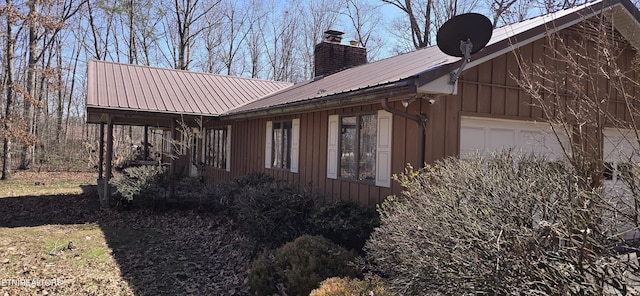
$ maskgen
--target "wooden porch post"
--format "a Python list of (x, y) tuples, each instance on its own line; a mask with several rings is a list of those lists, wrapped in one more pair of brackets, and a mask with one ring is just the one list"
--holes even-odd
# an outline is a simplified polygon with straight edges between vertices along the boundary
[(175, 175), (175, 171), (177, 152), (177, 148), (176, 143), (177, 139), (176, 124), (175, 120), (172, 119), (171, 124), (171, 140), (170, 159), (170, 163), (169, 174), (171, 175)]
[(111, 196), (111, 187), (109, 183), (112, 175), (112, 169), (113, 147), (113, 124), (112, 119), (110, 114), (109, 116), (107, 127), (107, 138), (106, 140), (107, 144), (106, 157), (106, 161), (105, 165), (106, 167), (104, 185), (104, 196), (103, 194), (104, 199), (107, 203), (102, 205), (108, 205), (109, 200)]
[(103, 172), (104, 166), (103, 168), (104, 162), (104, 133), (105, 125), (104, 123), (100, 123), (99, 140), (99, 161), (98, 165), (99, 175), (99, 179), (103, 179)]
[(148, 134), (148, 130), (149, 126), (145, 124), (144, 129), (144, 144), (143, 142), (144, 150), (144, 160), (148, 160), (149, 158), (149, 147)]

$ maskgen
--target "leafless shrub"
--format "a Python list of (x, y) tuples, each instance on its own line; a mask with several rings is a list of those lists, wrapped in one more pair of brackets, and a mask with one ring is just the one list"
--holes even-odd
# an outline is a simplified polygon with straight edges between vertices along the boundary
[(410, 167), (396, 178), (406, 188), (401, 196), (389, 198), (380, 208), (382, 226), (375, 230), (365, 247), (373, 267), (397, 293), (412, 295), (438, 294), (451, 295), (487, 294), (492, 295), (601, 295), (608, 289), (629, 292), (629, 282), (625, 274), (638, 272), (637, 264), (631, 257), (618, 255), (615, 251), (612, 236), (621, 225), (602, 219), (611, 209), (602, 197), (602, 190), (590, 190), (580, 185), (585, 183), (571, 165), (531, 155), (515, 155), (508, 150), (491, 156), (466, 159), (447, 159), (418, 171)]

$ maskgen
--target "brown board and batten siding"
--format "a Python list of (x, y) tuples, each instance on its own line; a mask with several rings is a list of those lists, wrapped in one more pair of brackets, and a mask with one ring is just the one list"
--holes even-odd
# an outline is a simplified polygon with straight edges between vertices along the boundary
[[(374, 204), (382, 202), (388, 195), (401, 193), (402, 188), (393, 180), (390, 188), (378, 186), (361, 182), (327, 178), (327, 156), (328, 120), (330, 115), (339, 114), (347, 115), (351, 114), (375, 112), (381, 109), (380, 103), (336, 109), (302, 113), (297, 115), (237, 120), (223, 124), (231, 124), (232, 135), (231, 139), (231, 171), (211, 168), (205, 169), (205, 175), (208, 180), (215, 183), (254, 172), (263, 172), (276, 178), (290, 182), (311, 190), (316, 194), (332, 200), (350, 200), (366, 204)], [(300, 134), (299, 169), (297, 173), (293, 173), (288, 170), (265, 168), (265, 127), (267, 121), (289, 120), (295, 118), (300, 119)], [(406, 164), (411, 163), (415, 166), (419, 158), (417, 142), (419, 129), (416, 123), (399, 116), (393, 116), (392, 174), (403, 172)], [(418, 112), (422, 102), (414, 102), (408, 107), (408, 112)], [(400, 102), (392, 102), (391, 106), (400, 110), (404, 110)]]
[[(458, 94), (436, 97), (435, 103), (428, 108), (427, 141), (425, 152), (427, 163), (446, 157), (459, 155), (461, 117), (465, 116), (534, 121), (545, 121), (542, 109), (536, 106), (530, 95), (518, 86), (517, 79), (521, 77), (520, 69), (517, 61), (516, 53), (527, 63), (543, 61), (547, 65), (559, 67), (566, 67), (566, 63), (562, 61), (553, 61), (548, 57), (552, 52), (547, 38), (542, 38), (517, 49), (465, 70), (458, 81)], [(608, 110), (619, 119), (628, 122), (631, 118), (623, 100), (613, 91), (607, 106)], [(620, 59), (622, 65), (629, 65), (633, 58), (635, 52), (629, 45)], [(633, 93), (640, 94), (640, 87), (633, 87)], [(564, 29), (570, 34), (575, 28)], [(606, 85), (601, 85), (602, 89), (606, 89)], [(635, 72), (630, 75), (639, 75)]]

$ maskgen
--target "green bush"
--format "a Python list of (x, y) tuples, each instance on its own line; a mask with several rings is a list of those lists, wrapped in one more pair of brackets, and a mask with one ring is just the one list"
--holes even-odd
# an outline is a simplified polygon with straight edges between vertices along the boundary
[(375, 209), (376, 208), (364, 206), (353, 202), (338, 201), (340, 202), (331, 203), (320, 206), (312, 215), (310, 222), (313, 235), (321, 235), (346, 248), (360, 252), (371, 233), (380, 223), (379, 215)]
[(301, 192), (293, 185), (277, 181), (253, 185), (249, 184), (240, 188), (233, 198), (231, 209), (242, 231), (267, 247), (277, 247), (308, 232), (308, 221), (314, 206), (314, 198), (307, 192)]
[(374, 231), (365, 248), (374, 271), (385, 279), (385, 284), (396, 293), (414, 295), (545, 295), (601, 295), (609, 288), (624, 291), (629, 285), (624, 272), (637, 272), (637, 265), (626, 257), (614, 254), (608, 237), (616, 228), (607, 228), (606, 214), (611, 208), (599, 189), (584, 188), (581, 184), (589, 184), (568, 163), (554, 162), (532, 155), (512, 155), (508, 150), (485, 158), (447, 159), (418, 171), (410, 168), (397, 178), (405, 189), (402, 196), (389, 198), (380, 208), (382, 225)]
[(265, 251), (253, 262), (249, 275), (249, 286), (259, 295), (272, 295), (279, 292), (284, 292), (289, 296), (302, 295), (308, 295), (313, 289), (317, 288), (324, 278), (348, 276), (355, 277), (359, 275), (359, 270), (349, 263), (356, 257), (353, 253), (320, 236), (301, 236), (294, 241), (286, 244), (274, 251)]
[(308, 296), (391, 296), (392, 294), (386, 289), (385, 289), (381, 279), (376, 276), (366, 277), (364, 280), (357, 279), (334, 277), (324, 280), (321, 284), (319, 288), (313, 290)]

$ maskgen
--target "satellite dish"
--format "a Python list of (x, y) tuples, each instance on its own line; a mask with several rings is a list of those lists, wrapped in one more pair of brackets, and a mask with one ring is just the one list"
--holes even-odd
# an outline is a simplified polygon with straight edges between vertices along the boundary
[(454, 17), (445, 22), (438, 31), (436, 37), (437, 45), (441, 51), (451, 56), (459, 57), (463, 57), (463, 63), (458, 71), (451, 73), (451, 79), (449, 83), (453, 85), (462, 71), (466, 63), (470, 61), (470, 55), (476, 53), (486, 46), (492, 36), (493, 26), (490, 20), (483, 15), (476, 13), (466, 13)]

